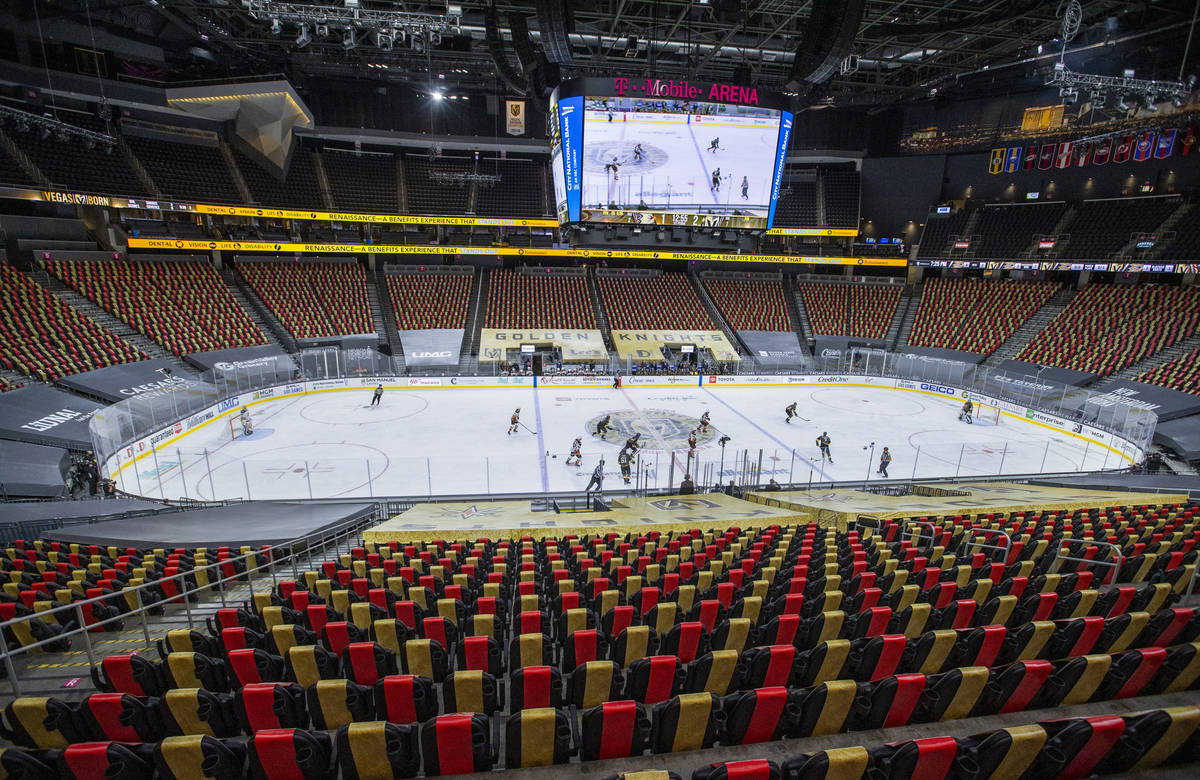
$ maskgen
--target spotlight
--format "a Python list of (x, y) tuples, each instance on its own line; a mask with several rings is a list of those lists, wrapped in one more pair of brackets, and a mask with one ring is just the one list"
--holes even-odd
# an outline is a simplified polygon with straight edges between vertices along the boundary
[(431, 31), (429, 34), (430, 44), (435, 47), (440, 45), (442, 41), (441, 34), (436, 31)]
[(1116, 110), (1123, 113), (1127, 113), (1130, 109), (1129, 105), (1126, 101), (1125, 96), (1121, 95), (1118, 99), (1115, 105)]
[(433, 90), (430, 94), (431, 99), (436, 102), (439, 102), (443, 100), (444, 96), (442, 92), (437, 90)]
[(316, 33), (319, 37), (324, 38), (328, 37), (329, 33), (329, 28), (327, 24), (316, 24), (315, 29)]
[(1143, 96), (1143, 109), (1149, 113), (1154, 113), (1158, 111), (1158, 108), (1154, 96), (1147, 94)]
[(1103, 108), (1105, 104), (1107, 95), (1103, 92), (1098, 91), (1094, 91), (1089, 94), (1089, 99), (1092, 104), (1093, 109)]
[(270, 30), (272, 34), (277, 35), (281, 33), (282, 28), (282, 24), (278, 18), (273, 18), (271, 21), (271, 25)]
[(1184, 104), (1184, 99), (1182, 95), (1177, 95), (1172, 98), (1172, 105), (1176, 108), (1182, 108)]
[(345, 50), (350, 50), (357, 47), (356, 33), (353, 28), (347, 28), (344, 32), (342, 45)]
[(311, 43), (312, 38), (307, 25), (301, 25), (298, 35), (295, 42), (297, 47), (304, 48)]
[(376, 36), (377, 47), (382, 51), (389, 52), (393, 50), (393, 39), (390, 34), (379, 31)]

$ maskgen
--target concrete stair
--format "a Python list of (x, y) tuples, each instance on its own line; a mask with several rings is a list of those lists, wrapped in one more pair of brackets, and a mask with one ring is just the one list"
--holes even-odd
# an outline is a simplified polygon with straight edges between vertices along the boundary
[(251, 289), (242, 277), (234, 269), (228, 267), (221, 269), (221, 275), (233, 297), (262, 333), (269, 343), (275, 344), (285, 351), (291, 353), (297, 352), (298, 348), (294, 338)]
[(149, 358), (165, 359), (182, 368), (185, 367), (181, 360), (164, 347), (138, 331), (130, 324), (110, 313), (102, 307), (76, 291), (38, 265), (34, 271), (25, 271), (29, 277), (62, 301), (93, 321), (97, 324), (143, 352)]
[(484, 320), (488, 293), (489, 269), (480, 267), (476, 278), (468, 308), (468, 316), (460, 358), (460, 373), (470, 375), (478, 372), (478, 358), (479, 336), (480, 329)]
[(586, 276), (587, 286), (592, 303), (597, 325), (601, 333), (606, 349), (611, 353), (615, 352), (615, 347), (611, 335), (611, 331), (606, 312), (594, 273), (594, 269), (589, 269)]
[(313, 155), (315, 176), (322, 199), (322, 201), (326, 208), (330, 210), (337, 210), (333, 196), (332, 191), (324, 165), (322, 156), (319, 151), (314, 151)]
[(0, 126), (0, 144), (12, 159), (19, 165), (21, 169), (41, 187), (50, 187), (50, 181), (32, 160), (8, 135)]
[(785, 302), (791, 319), (794, 331), (798, 334), (803, 352), (808, 353), (809, 340), (813, 335), (804, 305), (794, 278), (784, 275), (782, 282)]
[(687, 276), (709, 316), (740, 356), (745, 356), (750, 354), (749, 350), (737, 334), (727, 323), (699, 277), (694, 273), (689, 271)]
[(1069, 287), (1064, 287), (1017, 329), (1014, 333), (983, 361), (983, 365), (987, 367), (995, 366), (1006, 360), (1015, 359), (1037, 334), (1061, 313), (1075, 294), (1075, 290)]
[(918, 299), (907, 286), (898, 301), (887, 331), (885, 335), (885, 339), (889, 350), (895, 350), (902, 325), (910, 310), (915, 309)]
[(249, 204), (255, 204), (256, 202), (246, 183), (241, 171), (234, 157), (228, 142), (223, 139), (220, 142), (220, 150), (228, 168), (232, 179), (244, 203)]
[(909, 345), (909, 340), (921, 300), (922, 288), (918, 286), (913, 288), (910, 294), (905, 296), (909, 302), (905, 311), (900, 314), (900, 321), (895, 336), (895, 340), (892, 344), (892, 348), (898, 351)]
[(110, 125), (110, 133), (116, 140), (117, 149), (135, 174), (139, 181), (154, 198), (162, 198), (161, 190), (124, 139), (123, 135), (117, 132), (113, 132)]
[(397, 201), (400, 213), (407, 213), (408, 206), (407, 189), (402, 158), (402, 154), (398, 153), (395, 157), (395, 171), (397, 191)]
[(377, 332), (390, 348), (393, 355), (401, 365), (401, 371), (404, 360), (404, 355), (399, 335), (394, 311), (387, 287), (387, 281), (386, 274), (381, 270), (369, 271), (368, 288), (368, 298), (371, 306), (372, 316)]
[(1186, 217), (1190, 221), (1195, 219), (1193, 213), (1196, 207), (1194, 203), (1185, 200), (1157, 229), (1158, 243), (1155, 248), (1147, 252), (1148, 259), (1155, 259), (1160, 257), (1166, 248), (1170, 246), (1175, 236), (1174, 228)]

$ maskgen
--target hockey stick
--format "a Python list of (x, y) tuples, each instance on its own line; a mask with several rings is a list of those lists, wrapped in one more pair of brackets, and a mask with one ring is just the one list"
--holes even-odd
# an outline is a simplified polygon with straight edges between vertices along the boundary
[(517, 423), (523, 428), (524, 428), (532, 434), (536, 435), (537, 431), (531, 429), (523, 423)]

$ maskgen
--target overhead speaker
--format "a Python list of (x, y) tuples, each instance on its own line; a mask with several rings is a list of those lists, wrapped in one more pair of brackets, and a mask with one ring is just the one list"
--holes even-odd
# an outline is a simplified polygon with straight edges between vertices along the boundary
[(865, 12), (865, 0), (814, 0), (813, 9), (798, 47), (787, 87), (790, 91), (805, 92), (813, 85), (822, 83), (830, 78), (850, 51)]
[(543, 51), (550, 62), (560, 64), (569, 64), (573, 57), (569, 37), (574, 30), (573, 15), (566, 0), (537, 0), (536, 7)]
[(513, 48), (517, 56), (522, 72), (528, 76), (537, 66), (541, 58), (541, 53), (534, 44), (529, 34), (526, 16), (519, 13), (508, 13), (507, 19), (512, 38)]
[(554, 89), (558, 86), (561, 80), (561, 72), (558, 64), (549, 61), (546, 57), (541, 57), (539, 65), (531, 72), (531, 85), (533, 93), (544, 98), (549, 98)]
[(484, 8), (485, 32), (485, 40), (494, 63), (497, 73), (507, 86), (517, 94), (524, 95), (528, 88), (523, 77), (510, 64), (505, 53), (503, 40), (499, 31), (498, 16), (493, 4)]
[(735, 66), (732, 79), (733, 83), (739, 85), (747, 85), (751, 83), (753, 77), (751, 67), (747, 64), (743, 63)]

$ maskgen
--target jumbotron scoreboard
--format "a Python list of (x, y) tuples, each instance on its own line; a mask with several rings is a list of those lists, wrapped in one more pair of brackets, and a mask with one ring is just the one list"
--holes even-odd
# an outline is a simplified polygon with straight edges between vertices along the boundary
[(563, 81), (551, 98), (549, 130), (557, 216), (561, 224), (612, 223), (657, 226), (766, 230), (773, 223), (793, 121), (782, 96), (757, 89), (726, 84), (622, 78)]

